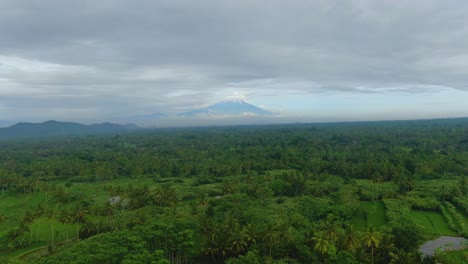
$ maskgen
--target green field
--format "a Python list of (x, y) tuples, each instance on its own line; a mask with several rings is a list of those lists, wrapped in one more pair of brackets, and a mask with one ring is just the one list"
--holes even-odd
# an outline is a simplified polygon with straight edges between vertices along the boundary
[(365, 230), (368, 226), (381, 227), (387, 223), (385, 205), (380, 201), (361, 201), (360, 203), (359, 210), (356, 216), (352, 219), (351, 223), (359, 230)]
[(28, 195), (16, 194), (9, 192), (0, 192), (0, 213), (5, 220), (1, 223), (2, 227), (0, 230), (0, 237), (5, 234), (10, 227), (16, 226), (27, 209), (32, 210), (36, 208), (41, 204), (47, 206), (52, 206), (54, 202), (45, 203), (45, 199), (44, 194), (39, 192)]
[[(430, 211), (423, 211), (411, 210), (411, 218), (421, 227), (424, 234), (428, 239), (431, 239), (442, 235), (451, 236), (456, 236), (456, 233), (450, 229), (444, 218), (440, 212)], [(358, 230), (365, 230), (368, 226), (381, 227), (387, 223), (385, 205), (380, 201), (360, 201), (359, 210), (351, 222)]]
[[(10, 192), (0, 192), (0, 213), (3, 218), (3, 222), (1, 222), (0, 237), (4, 235), (10, 230), (17, 227), (22, 220), (26, 210), (36, 211), (39, 206), (43, 206), (44, 210), (47, 211), (53, 210), (56, 215), (61, 209), (73, 209), (77, 204), (77, 200), (63, 204), (59, 203), (52, 192), (48, 194), (48, 198), (46, 203), (46, 197), (43, 192), (39, 192), (28, 194), (17, 194)], [(49, 218), (45, 215), (36, 219), (30, 224), (29, 229), (25, 235), (24, 240), (33, 243), (29, 246), (22, 249), (12, 251), (2, 256), (14, 257), (18, 257), (33, 250), (46, 246), (51, 243), (53, 234), (54, 244), (76, 239), (76, 231), (77, 225), (72, 223), (66, 224), (61, 223), (53, 217)], [(144, 179), (131, 178), (127, 179), (116, 179), (111, 181), (80, 183), (74, 183), (69, 187), (65, 187), (66, 193), (73, 193), (79, 196), (88, 198), (92, 204), (97, 206), (105, 204), (111, 196), (110, 186), (114, 189), (124, 189), (131, 185), (135, 187), (147, 185), (151, 188), (157, 184), (151, 179), (146, 178)], [(178, 183), (180, 191), (185, 194), (190, 193), (191, 187), (189, 183)], [(64, 186), (66, 182), (61, 181), (49, 182), (50, 185), (60, 186)], [(92, 219), (96, 219), (99, 217), (88, 213), (87, 218)], [(163, 181), (174, 182), (173, 178), (168, 178)]]
[(456, 233), (450, 229), (447, 223), (444, 218), (440, 212), (422, 211), (416, 211), (411, 211), (411, 215), (417, 224), (421, 226), (424, 233), (431, 237), (435, 237), (443, 235), (450, 236), (456, 236)]
[(55, 243), (61, 242), (67, 240), (76, 238), (76, 225), (70, 224), (64, 224), (54, 219), (48, 219), (42, 217), (34, 221), (30, 228), (30, 238), (34, 241), (52, 241), (52, 237)]

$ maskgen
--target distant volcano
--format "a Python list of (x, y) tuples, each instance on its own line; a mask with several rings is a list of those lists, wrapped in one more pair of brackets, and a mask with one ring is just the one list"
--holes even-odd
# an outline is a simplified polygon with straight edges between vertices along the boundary
[(179, 114), (179, 116), (193, 117), (198, 116), (258, 116), (273, 115), (273, 113), (269, 111), (260, 108), (251, 104), (245, 102), (241, 100), (237, 100), (235, 101), (225, 101), (214, 104), (207, 107), (183, 113)]

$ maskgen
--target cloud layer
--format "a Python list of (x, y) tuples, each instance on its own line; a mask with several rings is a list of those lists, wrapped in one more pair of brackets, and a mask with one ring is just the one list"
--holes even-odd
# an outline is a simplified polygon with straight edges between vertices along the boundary
[[(144, 1), (107, 0), (103, 1), (32, 1), (2, 0), (0, 6), (0, 119), (19, 120), (42, 120), (50, 118), (83, 121), (100, 121), (118, 116), (159, 112), (175, 113), (200, 107), (225, 99), (246, 99), (275, 111), (293, 109), (296, 114), (306, 115), (309, 108), (305, 104), (302, 110), (294, 106), (294, 101), (281, 101), (277, 99), (296, 95), (309, 98), (326, 97), (333, 102), (327, 94), (356, 96), (353, 98), (370, 98), (373, 93), (390, 100), (411, 96), (417, 106), (422, 94), (441, 94), (445, 101), (454, 94), (468, 96), (468, 3), (453, 0), (401, 1), (376, 1), (370, 0), (348, 1), (250, 1), (245, 0), (227, 1)], [(468, 109), (461, 106), (453, 111), (468, 115)], [(390, 114), (391, 109), (377, 109)]]

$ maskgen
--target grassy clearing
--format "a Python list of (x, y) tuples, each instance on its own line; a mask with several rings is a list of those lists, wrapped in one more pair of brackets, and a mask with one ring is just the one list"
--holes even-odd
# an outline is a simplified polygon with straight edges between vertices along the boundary
[[(56, 214), (62, 209), (73, 209), (76, 205), (78, 201), (73, 201), (62, 205), (53, 195), (52, 191), (49, 191), (47, 203), (45, 192), (39, 192), (27, 194), (19, 194), (8, 192), (0, 192), (0, 213), (2, 217), (0, 232), (1, 237), (13, 228), (17, 228), (24, 216), (26, 209), (35, 212), (40, 204), (46, 211), (53, 210)], [(29, 230), (24, 235), (25, 241), (31, 241), (33, 244), (25, 248), (6, 253), (0, 253), (0, 257), (14, 257), (22, 255), (25, 252), (37, 249), (48, 245), (54, 235), (54, 243), (59, 243), (67, 240), (76, 238), (76, 224), (63, 224), (53, 218), (49, 219), (45, 216), (41, 216), (28, 226)], [(143, 179), (131, 178), (129, 179), (115, 179), (111, 181), (80, 183), (73, 183), (70, 187), (65, 187), (66, 182), (62, 181), (54, 181), (48, 182), (50, 186), (54, 185), (58, 187), (62, 186), (67, 193), (74, 193), (87, 199), (91, 199), (95, 204), (104, 204), (111, 196), (110, 186), (113, 189), (126, 189), (130, 183), (134, 187), (147, 185), (151, 189), (160, 184), (150, 179)], [(185, 192), (186, 184), (181, 184), (181, 190)], [(91, 219), (97, 216), (88, 215)], [(173, 179), (169, 179), (168, 182), (173, 182)]]
[(415, 222), (422, 227), (424, 233), (430, 237), (434, 237), (443, 235), (452, 236), (456, 235), (456, 233), (450, 229), (447, 223), (444, 218), (440, 212), (428, 211), (420, 211), (412, 210), (411, 215)]
[(364, 230), (369, 226), (373, 226), (378, 228), (385, 225), (387, 223), (385, 206), (382, 201), (361, 201), (360, 203), (359, 210), (355, 217), (351, 220), (351, 224), (358, 230)]
[(44, 194), (39, 192), (25, 195), (21, 194), (15, 194), (8, 192), (0, 192), (0, 214), (4, 217), (4, 221), (0, 223), (2, 227), (0, 230), (0, 236), (4, 235), (8, 230), (10, 228), (17, 226), (19, 222), (23, 216), (26, 210), (34, 210), (40, 204), (48, 206), (52, 206), (53, 202), (46, 203)]
[(58, 220), (43, 218), (39, 218), (31, 225), (30, 230), (31, 239), (34, 241), (51, 241), (53, 234), (54, 242), (56, 243), (64, 241), (68, 239), (76, 239), (76, 225), (70, 224), (63, 224), (57, 221)]
[[(355, 217), (351, 220), (351, 224), (358, 230), (364, 230), (369, 226), (373, 226), (378, 228), (384, 226), (387, 222), (385, 205), (380, 201), (361, 201), (360, 203), (359, 210)], [(430, 211), (420, 211), (412, 210), (411, 215), (415, 222), (422, 227), (423, 232), (428, 239), (431, 239), (442, 235), (453, 236), (457, 234), (450, 229), (447, 223), (440, 212)]]

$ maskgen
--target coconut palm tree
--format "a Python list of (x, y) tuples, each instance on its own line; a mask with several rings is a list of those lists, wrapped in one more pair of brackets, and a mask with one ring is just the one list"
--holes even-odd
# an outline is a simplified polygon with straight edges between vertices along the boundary
[(403, 264), (416, 263), (416, 259), (414, 254), (410, 252), (406, 252), (405, 250), (401, 249), (397, 249), (396, 251), (388, 253), (390, 254), (389, 255), (391, 258), (390, 264)]
[(272, 249), (273, 245), (277, 242), (278, 236), (277, 232), (272, 224), (268, 224), (267, 228), (263, 236), (263, 240), (268, 247), (269, 249), (269, 255), (271, 258)]
[(78, 205), (74, 210), (72, 213), (71, 218), (74, 224), (75, 223), (76, 225), (77, 239), (79, 239), (79, 225), (85, 222), (86, 220), (87, 210)]
[(378, 248), (380, 244), (382, 238), (382, 234), (374, 229), (372, 226), (371, 226), (367, 228), (366, 232), (364, 232), (363, 237), (363, 242), (366, 247), (371, 249), (371, 263), (374, 263), (374, 248)]
[(242, 233), (240, 229), (236, 229), (238, 230), (233, 230), (232, 236), (232, 240), (230, 250), (236, 256), (241, 254), (245, 251), (247, 247), (247, 243), (245, 235)]
[[(53, 221), (50, 221), (51, 225), (51, 245), (53, 248), (54, 244), (54, 230)], [(47, 210), (47, 218), (48, 220), (52, 220), (55, 216), (55, 212), (53, 210), (49, 210), (48, 212)]]
[(338, 237), (340, 233), (341, 229), (336, 220), (332, 217), (328, 217), (328, 218), (325, 224), (324, 235), (325, 235), (327, 240), (332, 243), (336, 243), (338, 241)]
[(40, 181), (39, 184), (39, 189), (44, 192), (45, 202), (48, 202), (48, 193), (50, 189), (50, 187), (48, 183), (46, 182)]
[(257, 236), (257, 231), (256, 226), (250, 223), (249, 223), (243, 228), (243, 232), (246, 239), (246, 242), (250, 244), (256, 244)]
[(342, 244), (343, 248), (349, 251), (353, 251), (358, 248), (360, 247), (360, 242), (358, 238), (359, 236), (359, 234), (352, 229), (354, 228), (350, 225), (349, 224), (346, 228), (343, 239)]
[(378, 257), (378, 262), (381, 263), (389, 263), (391, 259), (389, 255), (390, 252), (394, 252), (397, 249), (394, 244), (393, 241), (394, 240), (392, 235), (386, 234), (384, 233), (380, 242), (379, 247), (376, 253), (376, 257)]
[(318, 252), (319, 254), (324, 255), (328, 254), (332, 247), (332, 243), (328, 240), (327, 235), (323, 232), (318, 232), (312, 239), (314, 242), (314, 250)]

